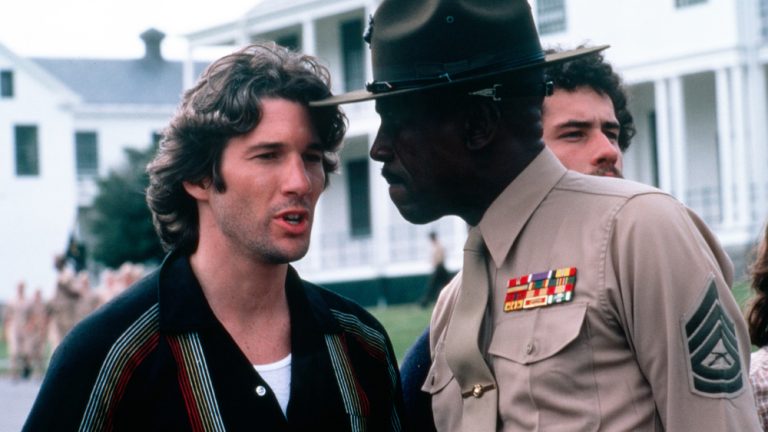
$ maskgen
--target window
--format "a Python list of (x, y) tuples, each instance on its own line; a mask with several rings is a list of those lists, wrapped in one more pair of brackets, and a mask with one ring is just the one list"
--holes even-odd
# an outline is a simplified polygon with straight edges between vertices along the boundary
[(9, 70), (2, 70), (0, 73), (0, 98), (12, 98), (14, 95), (14, 85), (13, 72)]
[(345, 90), (349, 91), (363, 88), (364, 84), (365, 66), (363, 36), (363, 22), (361, 18), (341, 23), (341, 46), (343, 58), (343, 69)]
[(346, 163), (350, 215), (351, 233), (353, 237), (370, 236), (371, 232), (371, 221), (370, 200), (368, 159), (364, 158), (350, 161)]
[(37, 126), (15, 126), (15, 146), (16, 174), (19, 176), (35, 176), (39, 175), (39, 161), (38, 138), (38, 133)]
[(679, 8), (693, 5), (702, 3), (706, 3), (707, 0), (675, 0), (675, 4), (677, 8)]
[(277, 37), (274, 42), (282, 46), (290, 49), (294, 51), (299, 51), (301, 48), (301, 44), (298, 35), (294, 33)]
[(565, 0), (538, 0), (536, 4), (539, 32), (542, 35), (565, 31), (566, 27), (566, 21)]
[(163, 134), (160, 132), (153, 132), (151, 138), (151, 140), (153, 148), (157, 149), (159, 146), (163, 138)]
[(660, 185), (658, 153), (657, 117), (655, 110), (648, 113), (649, 136), (650, 140), (650, 156), (652, 176), (652, 184), (657, 187)]
[(96, 132), (76, 132), (75, 136), (76, 154), (76, 170), (78, 177), (90, 177), (97, 176), (99, 167), (98, 160), (98, 141)]

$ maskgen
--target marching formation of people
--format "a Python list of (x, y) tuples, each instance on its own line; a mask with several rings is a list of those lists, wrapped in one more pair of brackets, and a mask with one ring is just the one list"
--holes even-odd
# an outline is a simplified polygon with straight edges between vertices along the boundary
[(70, 263), (63, 254), (53, 258), (57, 274), (54, 293), (50, 299), (45, 299), (41, 288), (36, 288), (30, 297), (25, 281), (18, 281), (15, 296), (7, 302), (3, 310), (3, 336), (6, 342), (11, 376), (15, 379), (40, 378), (45, 371), (49, 353), (53, 352), (67, 333), (81, 320), (101, 305), (106, 303), (143, 276), (145, 272), (144, 265), (126, 262), (117, 269), (105, 269), (99, 274), (100, 284), (94, 287), (91, 282), (91, 275), (85, 270), (75, 271), (75, 266)]

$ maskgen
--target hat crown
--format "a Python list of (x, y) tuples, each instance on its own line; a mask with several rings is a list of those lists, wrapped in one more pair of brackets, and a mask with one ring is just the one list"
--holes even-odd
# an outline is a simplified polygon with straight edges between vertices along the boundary
[(374, 82), (394, 82), (427, 79), (441, 76), (458, 77), (475, 72), (481, 74), (544, 62), (544, 55), (527, 0), (385, 0), (377, 10), (373, 20), (373, 30), (371, 42)]

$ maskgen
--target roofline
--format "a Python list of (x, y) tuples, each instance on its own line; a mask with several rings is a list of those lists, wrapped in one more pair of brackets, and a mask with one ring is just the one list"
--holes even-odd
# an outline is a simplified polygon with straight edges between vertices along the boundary
[(58, 93), (61, 99), (59, 103), (63, 105), (75, 105), (81, 102), (81, 97), (63, 82), (47, 71), (41, 66), (32, 60), (22, 57), (16, 54), (0, 42), (0, 55), (4, 55), (12, 59), (13, 63), (19, 66), (22, 70), (30, 75), (47, 88), (55, 93)]
[(381, 1), (363, 0), (299, 0), (290, 2), (268, 4), (267, 7), (256, 6), (238, 19), (183, 35), (191, 45), (222, 44), (229, 42), (237, 43), (239, 37), (243, 35), (243, 28), (256, 27), (257, 33), (262, 33), (277, 30), (302, 23), (307, 18), (316, 19), (340, 14), (372, 6)]

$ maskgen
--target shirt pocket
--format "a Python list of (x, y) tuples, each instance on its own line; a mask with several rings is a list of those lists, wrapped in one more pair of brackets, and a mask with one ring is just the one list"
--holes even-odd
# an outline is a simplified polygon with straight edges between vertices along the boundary
[(448, 365), (445, 354), (445, 346), (442, 340), (437, 344), (435, 351), (434, 359), (431, 365), (421, 390), (432, 395), (441, 391), (454, 379), (454, 376)]
[(462, 407), (462, 400), (459, 387), (453, 373), (450, 369), (446, 359), (445, 352), (444, 337), (436, 344), (433, 361), (421, 390), (431, 394), (434, 421), (437, 430), (449, 430), (454, 429), (461, 423)]
[(573, 303), (517, 312), (512, 312), (496, 325), (489, 349), (499, 389), (499, 414), (505, 419), (521, 415), (521, 407), (527, 407), (539, 416), (535, 421), (541, 430), (568, 425), (567, 430), (592, 430), (599, 427), (599, 404), (592, 349), (588, 335), (587, 304)]

